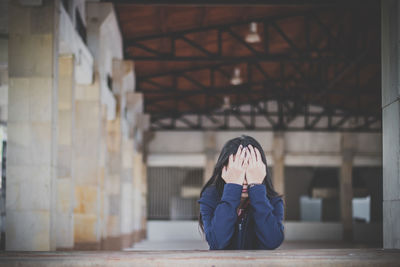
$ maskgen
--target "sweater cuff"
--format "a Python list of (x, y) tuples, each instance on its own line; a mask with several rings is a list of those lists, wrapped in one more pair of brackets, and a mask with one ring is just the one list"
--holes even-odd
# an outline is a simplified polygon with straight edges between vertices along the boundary
[(227, 183), (226, 185), (225, 183), (223, 194), (221, 200), (223, 201), (234, 202), (238, 202), (239, 205), (240, 201), (242, 189), (242, 186), (237, 184), (231, 183)]
[(266, 204), (272, 211), (273, 208), (269, 200), (266, 195), (266, 186), (263, 184), (258, 184), (260, 185), (255, 185), (250, 188), (248, 192), (250, 200), (250, 204), (255, 203), (262, 203)]

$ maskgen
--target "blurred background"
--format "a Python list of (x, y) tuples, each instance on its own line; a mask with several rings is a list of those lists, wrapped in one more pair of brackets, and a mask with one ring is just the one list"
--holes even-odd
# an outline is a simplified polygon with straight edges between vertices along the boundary
[(399, 197), (399, 120), (399, 92), (396, 86), (396, 54), (397, 1), (306, 1), (254, 1), (248, 3), (237, 1), (168, 1), (21, 0), (15, 1), (0, 0), (0, 124), (1, 186), (0, 209), (1, 248), (8, 250), (124, 250), (209, 249), (198, 228), (199, 206), (197, 202), (202, 186), (210, 177), (222, 146), (230, 139), (246, 134), (258, 140), (266, 153), (268, 166), (276, 190), (285, 196), (285, 240), (280, 249), (312, 248), (398, 247)]

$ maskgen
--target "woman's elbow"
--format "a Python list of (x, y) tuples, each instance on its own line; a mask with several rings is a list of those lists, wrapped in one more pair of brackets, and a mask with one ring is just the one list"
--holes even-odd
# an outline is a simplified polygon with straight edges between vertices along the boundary
[(279, 233), (272, 238), (265, 240), (262, 243), (262, 249), (273, 250), (277, 248), (283, 243), (284, 239), (284, 234), (281, 230), (280, 233)]
[(226, 240), (219, 242), (216, 247), (216, 250), (223, 250), (227, 248), (229, 244), (229, 240)]
[(229, 240), (221, 239), (214, 238), (210, 235), (207, 235), (206, 238), (210, 248), (210, 250), (221, 250), (226, 249), (226, 248), (229, 244)]
[(223, 243), (219, 244), (210, 244), (209, 242), (210, 250), (222, 250), (226, 249), (227, 245), (228, 244), (221, 244)]
[(283, 242), (284, 239), (283, 234), (279, 239), (275, 240), (276, 241), (270, 244), (268, 249), (273, 250), (279, 247), (280, 247), (280, 246)]

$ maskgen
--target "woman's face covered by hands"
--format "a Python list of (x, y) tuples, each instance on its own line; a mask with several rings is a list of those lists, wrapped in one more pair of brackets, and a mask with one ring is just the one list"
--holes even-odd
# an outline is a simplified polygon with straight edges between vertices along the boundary
[(233, 183), (238, 184), (243, 186), (242, 193), (242, 197), (248, 197), (247, 188), (247, 184), (261, 184), (266, 176), (266, 166), (262, 160), (261, 154), (259, 150), (251, 145), (244, 147), (240, 145), (236, 153), (229, 156), (228, 165), (223, 167), (221, 176), (226, 183)]

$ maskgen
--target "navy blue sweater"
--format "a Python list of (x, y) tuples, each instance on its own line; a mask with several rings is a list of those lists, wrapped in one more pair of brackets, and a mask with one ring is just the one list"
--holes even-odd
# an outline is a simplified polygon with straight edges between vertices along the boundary
[(284, 227), (282, 223), (284, 211), (282, 198), (276, 197), (271, 199), (267, 198), (265, 185), (255, 185), (248, 190), (250, 201), (247, 214), (240, 220), (238, 220), (237, 209), (240, 203), (242, 190), (242, 186), (229, 183), (225, 184), (222, 197), (220, 198), (215, 186), (210, 186), (205, 189), (199, 200), (204, 230), (206, 238), (211, 250), (220, 249), (274, 249), (280, 246), (284, 238)]

